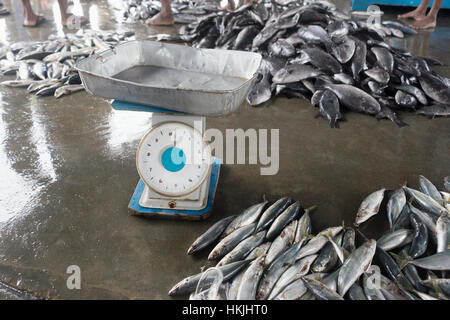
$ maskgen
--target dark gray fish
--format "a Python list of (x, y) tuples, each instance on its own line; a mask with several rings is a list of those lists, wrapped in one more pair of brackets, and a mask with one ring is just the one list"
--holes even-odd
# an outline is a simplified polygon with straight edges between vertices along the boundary
[(421, 86), (427, 96), (439, 103), (446, 105), (450, 105), (450, 87), (446, 86), (444, 82), (436, 76), (429, 72), (423, 72), (418, 78)]
[(325, 118), (329, 120), (331, 128), (339, 128), (338, 120), (342, 119), (344, 117), (340, 111), (340, 106), (338, 98), (333, 92), (329, 90), (325, 90), (321, 97), (319, 101), (319, 112), (316, 117), (320, 116)]
[(401, 107), (410, 108), (414, 109), (417, 105), (417, 100), (414, 96), (407, 93), (403, 91), (399, 90), (398, 90), (395, 95), (395, 102)]
[(355, 42), (355, 50), (353, 56), (351, 60), (351, 69), (353, 76), (353, 78), (357, 81), (359, 81), (359, 75), (362, 70), (366, 67), (366, 63), (367, 47), (365, 43), (359, 40), (358, 40), (356, 41)]
[(273, 83), (279, 83), (279, 84), (296, 82), (318, 76), (322, 72), (310, 66), (294, 63), (295, 64), (290, 64), (276, 72), (272, 79)]
[(417, 31), (413, 29), (402, 23), (395, 21), (384, 21), (383, 20), (382, 25), (399, 30), (406, 34), (414, 35), (417, 34)]
[(306, 63), (310, 63), (319, 69), (330, 74), (341, 73), (342, 71), (342, 66), (334, 57), (322, 50), (317, 48), (308, 48), (306, 49), (300, 50), (301, 57), (299, 59), (295, 59), (294, 61), (302, 64)]
[(394, 86), (395, 89), (400, 90), (414, 96), (418, 101), (419, 102), (424, 105), (428, 105), (428, 101), (423, 91), (420, 89), (416, 87), (411, 85), (404, 84), (399, 86)]
[[(371, 79), (372, 78), (367, 78), (367, 85), (372, 93), (375, 95), (379, 96), (383, 96), (385, 94), (385, 90), (387, 87), (387, 85), (383, 85), (375, 81), (369, 79)], [(361, 82), (364, 83), (365, 81)], [(381, 103), (380, 104), (381, 106)]]
[(401, 268), (391, 256), (391, 255), (381, 248), (377, 246), (375, 254), (382, 272), (384, 274), (393, 281), (400, 284), (403, 287), (407, 289), (412, 289), (412, 285), (406, 277), (401, 270)]
[(238, 33), (236, 39), (235, 38), (233, 49), (236, 50), (242, 50), (247, 48), (251, 46), (252, 43), (255, 36), (259, 33), (259, 29), (252, 25), (244, 28)]
[(352, 228), (348, 228), (350, 229), (346, 229), (342, 240), (342, 248), (348, 252), (350, 253), (354, 251), (355, 249), (355, 240), (356, 234), (354, 229)]
[(295, 32), (285, 39), (288, 43), (289, 43), (294, 46), (302, 45), (306, 43), (305, 42), (300, 36), (297, 32)]
[(437, 117), (441, 116), (446, 117), (450, 116), (450, 107), (449, 105), (437, 104), (433, 104), (435, 105), (426, 106), (422, 107), (416, 111), (416, 115), (417, 114), (423, 115), (431, 119), (435, 117)]
[(252, 49), (256, 49), (260, 47), (272, 38), (279, 30), (276, 26), (275, 24), (266, 24), (266, 26), (257, 34), (252, 43)]
[(256, 227), (255, 232), (258, 232), (268, 227), (275, 219), (277, 217), (292, 203), (292, 199), (288, 197), (285, 197), (278, 200), (264, 211)]
[(247, 97), (247, 101), (250, 105), (255, 106), (259, 105), (267, 101), (271, 98), (272, 94), (270, 86), (270, 83), (268, 79), (268, 73), (262, 74), (264, 73), (259, 73), (256, 78), (255, 82), (248, 93)]
[(347, 63), (352, 58), (354, 54), (356, 49), (356, 42), (348, 37), (343, 37), (338, 39), (334, 39), (334, 45), (331, 47), (332, 53), (337, 60), (342, 64)]
[(333, 75), (333, 79), (343, 84), (353, 85), (354, 83), (353, 79), (349, 74), (343, 73), (338, 73)]
[(254, 223), (243, 227), (236, 230), (226, 237), (221, 240), (214, 248), (210, 253), (207, 260), (214, 260), (222, 257), (233, 249), (241, 242), (253, 234), (255, 229), (256, 224)]
[(427, 249), (428, 243), (428, 230), (425, 224), (418, 218), (414, 212), (410, 212), (410, 222), (412, 226), (414, 231), (414, 235), (413, 240), (409, 249), (408, 255), (413, 258), (417, 258), (423, 255)]
[(288, 29), (293, 27), (297, 25), (298, 22), (301, 15), (298, 13), (293, 16), (287, 16), (285, 17), (281, 15), (280, 16), (276, 24), (276, 27), (279, 29)]
[(332, 42), (326, 31), (321, 26), (317, 25), (309, 25), (307, 26), (300, 26), (297, 31), (300, 37), (307, 42), (312, 43), (321, 43), (325, 45), (327, 47), (331, 48), (332, 44)]
[(324, 84), (323, 87), (332, 91), (338, 98), (340, 103), (347, 108), (353, 111), (370, 114), (376, 114), (381, 111), (381, 107), (379, 103), (370, 95), (364, 91), (356, 87), (350, 85), (340, 84)]
[(371, 50), (375, 55), (376, 56), (378, 65), (386, 71), (390, 73), (392, 73), (394, 68), (394, 58), (391, 52), (385, 48), (381, 47), (372, 47)]
[(276, 238), (285, 227), (300, 214), (304, 214), (304, 210), (301, 205), (299, 201), (296, 201), (284, 210), (272, 223), (270, 227), (267, 232), (266, 239), (270, 241)]
[(195, 240), (193, 244), (190, 246), (187, 252), (188, 255), (193, 254), (197, 252), (206, 247), (220, 237), (220, 236), (225, 229), (237, 216), (231, 216), (222, 219), (217, 222), (212, 226), (203, 234)]
[(268, 47), (269, 54), (273, 56), (277, 56), (285, 58), (287, 58), (291, 57), (295, 55), (296, 51), (294, 46), (284, 39), (278, 39), (278, 40), (274, 42), (269, 44)]
[(41, 97), (45, 96), (54, 95), (56, 90), (62, 86), (61, 82), (56, 84), (52, 85), (44, 88), (36, 92), (36, 96)]
[(380, 112), (376, 114), (376, 119), (380, 120), (381, 119), (388, 119), (395, 123), (398, 127), (401, 127), (408, 126), (408, 124), (404, 122), (400, 119), (398, 118), (397, 114), (393, 111), (389, 107), (382, 104), (380, 104), (381, 108), (381, 110)]
[(328, 33), (332, 38), (337, 37), (341, 37), (347, 35), (349, 32), (350, 27), (348, 23), (344, 21), (340, 20), (336, 20), (338, 21), (334, 21), (327, 25), (326, 29)]
[(386, 84), (389, 82), (390, 78), (389, 73), (384, 70), (377, 67), (370, 69), (364, 71), (365, 74), (376, 81), (381, 84)]

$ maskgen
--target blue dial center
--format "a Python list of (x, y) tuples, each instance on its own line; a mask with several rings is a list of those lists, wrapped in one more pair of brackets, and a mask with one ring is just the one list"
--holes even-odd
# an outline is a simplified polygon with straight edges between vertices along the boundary
[(172, 172), (177, 172), (184, 168), (186, 162), (186, 158), (185, 154), (182, 149), (175, 147), (170, 147), (164, 151), (161, 157), (161, 161), (164, 168), (169, 171)]

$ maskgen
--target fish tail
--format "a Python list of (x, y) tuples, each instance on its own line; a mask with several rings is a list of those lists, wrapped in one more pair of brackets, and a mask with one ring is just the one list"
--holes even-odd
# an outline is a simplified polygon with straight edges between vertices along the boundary
[(365, 239), (363, 240), (367, 240), (365, 241), (370, 240), (357, 228), (356, 230), (361, 237)]
[(396, 118), (394, 122), (398, 127), (402, 127), (409, 126), (409, 125), (398, 118)]
[(306, 210), (304, 211), (309, 213), (313, 211), (317, 208), (317, 205), (313, 205), (305, 209)]
[(400, 269), (402, 269), (408, 264), (412, 261), (412, 259), (408, 257), (405, 251), (403, 249), (402, 254), (403, 255), (398, 255), (392, 252), (389, 252), (389, 253), (394, 259), (397, 263), (399, 265)]
[(339, 126), (338, 119), (336, 118), (332, 120), (331, 119), (330, 124), (331, 128), (340, 128)]

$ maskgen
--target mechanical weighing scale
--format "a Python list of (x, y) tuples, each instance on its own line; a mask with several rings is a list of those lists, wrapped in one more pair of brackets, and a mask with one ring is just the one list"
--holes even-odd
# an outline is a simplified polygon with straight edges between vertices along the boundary
[(205, 116), (221, 116), (233, 112), (241, 105), (254, 81), (262, 59), (260, 54), (250, 52), (212, 49), (197, 49), (186, 46), (144, 40), (123, 43), (110, 50), (89, 57), (78, 62), (77, 67), (85, 89), (93, 95), (113, 99), (111, 106), (116, 110), (152, 112), (152, 125), (139, 144), (136, 155), (136, 165), (140, 178), (128, 207), (131, 213), (143, 215), (155, 215), (185, 219), (197, 220), (206, 218), (211, 212), (220, 171), (221, 160), (212, 156), (210, 148), (203, 138), (205, 130)]
[(191, 116), (165, 109), (133, 104), (120, 101), (112, 101), (111, 106), (116, 110), (127, 110), (149, 112), (153, 112), (151, 129), (144, 136), (139, 143), (136, 155), (136, 165), (140, 179), (128, 206), (130, 213), (144, 215), (161, 215), (199, 219), (206, 218), (211, 211), (220, 173), (221, 159), (211, 156), (211, 151), (208, 145), (203, 139), (205, 128), (205, 117), (199, 116)]

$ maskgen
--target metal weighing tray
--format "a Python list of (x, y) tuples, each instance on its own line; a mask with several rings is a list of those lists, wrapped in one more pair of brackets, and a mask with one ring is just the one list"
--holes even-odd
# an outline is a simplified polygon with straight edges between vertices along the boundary
[(100, 97), (109, 98), (140, 104), (154, 106), (197, 115), (214, 116), (226, 115), (236, 110), (243, 102), (255, 78), (262, 59), (260, 54), (242, 51), (210, 49), (198, 49), (187, 46), (164, 43), (147, 40), (141, 41), (132, 41), (121, 44), (112, 49), (79, 61), (76, 66), (80, 74), (84, 86), (89, 93)]

